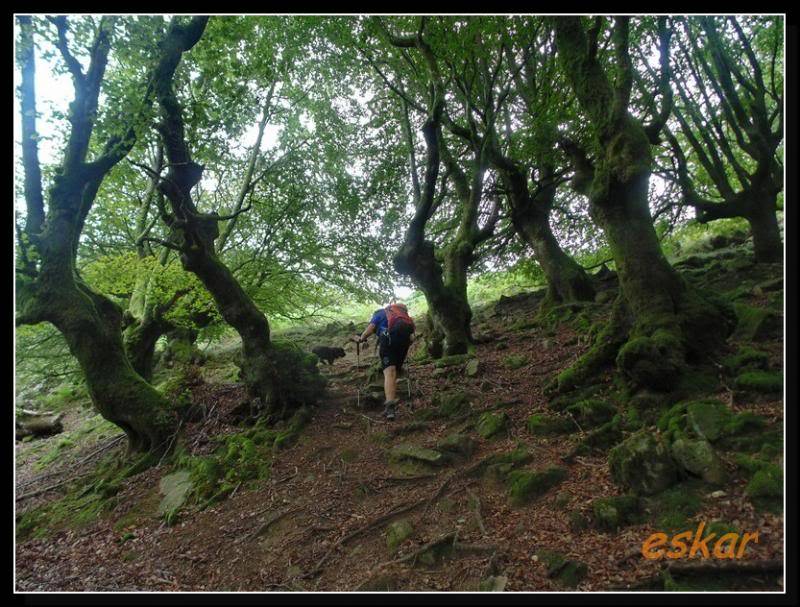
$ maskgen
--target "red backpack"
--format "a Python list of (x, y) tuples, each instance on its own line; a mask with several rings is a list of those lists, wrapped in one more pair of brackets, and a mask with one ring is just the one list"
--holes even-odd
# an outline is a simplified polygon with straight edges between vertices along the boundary
[(394, 327), (400, 328), (400, 325), (405, 325), (409, 333), (415, 333), (415, 326), (413, 320), (409, 315), (406, 306), (402, 304), (391, 304), (385, 308), (388, 324), (388, 329), (391, 333)]

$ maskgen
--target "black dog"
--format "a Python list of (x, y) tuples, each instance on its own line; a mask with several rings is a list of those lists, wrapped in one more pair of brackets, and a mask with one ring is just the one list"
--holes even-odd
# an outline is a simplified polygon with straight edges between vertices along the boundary
[(316, 346), (311, 351), (322, 361), (326, 361), (330, 366), (335, 359), (343, 357), (346, 355), (344, 349), (340, 347), (336, 347)]

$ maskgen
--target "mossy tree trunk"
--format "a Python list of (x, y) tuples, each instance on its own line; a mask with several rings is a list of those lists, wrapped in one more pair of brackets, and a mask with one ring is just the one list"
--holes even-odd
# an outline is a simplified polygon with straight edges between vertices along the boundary
[(561, 248), (551, 229), (550, 214), (554, 203), (557, 187), (554, 168), (546, 162), (538, 163), (542, 168), (542, 178), (532, 193), (530, 190), (526, 178), (521, 167), (502, 154), (497, 146), (493, 146), (491, 157), (493, 164), (499, 172), (506, 188), (511, 211), (511, 220), (518, 235), (533, 248), (535, 257), (543, 271), (548, 285), (547, 303), (559, 304), (580, 301), (592, 301), (596, 293), (590, 278), (583, 268)]
[[(554, 18), (556, 41), (561, 64), (594, 131), (597, 154), (593, 161), (572, 141), (563, 144), (573, 157), (576, 170), (574, 184), (588, 195), (591, 217), (603, 230), (609, 243), (619, 276), (623, 304), (633, 319), (629, 339), (619, 350), (616, 363), (636, 385), (668, 390), (682, 373), (686, 355), (701, 354), (703, 348), (727, 335), (730, 329), (727, 319), (720, 309), (691, 290), (664, 257), (654, 229), (648, 203), (648, 186), (652, 162), (650, 147), (669, 112), (662, 111), (647, 127), (632, 117), (628, 110), (633, 74), (628, 49), (628, 17), (616, 17), (612, 32), (617, 78), (613, 87), (596, 56), (602, 18), (596, 18), (587, 38), (580, 18)], [(659, 18), (663, 70), (667, 70), (669, 38), (664, 19)], [(668, 79), (661, 78), (663, 103), (669, 106)], [(587, 355), (577, 366), (586, 363), (592, 357)], [(567, 388), (571, 381), (559, 387)]]
[[(399, 48), (415, 48), (421, 55), (426, 65), (430, 87), (430, 95), (425, 109), (426, 121), (422, 129), (426, 147), (425, 175), (421, 185), (418, 176), (411, 126), (408, 114), (409, 99), (404, 98), (401, 120), (408, 147), (415, 211), (401, 247), (392, 260), (396, 271), (411, 278), (425, 296), (428, 304), (432, 335), (443, 335), (443, 354), (449, 355), (466, 353), (472, 340), (471, 327), (472, 312), (467, 299), (467, 271), (474, 261), (476, 248), (493, 234), (499, 210), (496, 199), (483, 228), (478, 225), (480, 206), (484, 193), (484, 176), (488, 163), (485, 147), (481, 145), (472, 146), (469, 176), (449, 151), (442, 134), (445, 90), (438, 64), (431, 47), (424, 38), (425, 20), (423, 16), (416, 36), (393, 36), (386, 30), (391, 44)], [(446, 185), (449, 176), (452, 180), (459, 206), (459, 224), (449, 243), (437, 250), (432, 242), (425, 238), (426, 226), (447, 193)], [(442, 160), (448, 168), (437, 196), (436, 189)], [(440, 348), (435, 344), (431, 355), (435, 356)], [(417, 110), (424, 109), (415, 103)]]
[[(220, 235), (218, 222), (234, 218), (232, 216), (222, 217), (215, 213), (205, 214), (199, 213), (192, 199), (191, 190), (200, 180), (204, 168), (193, 161), (185, 137), (181, 107), (173, 89), (173, 77), (183, 52), (191, 48), (203, 31), (207, 19), (196, 18), (183, 29), (179, 43), (165, 47), (155, 76), (155, 90), (162, 112), (162, 120), (159, 127), (170, 169), (159, 183), (159, 190), (169, 202), (170, 210), (162, 209), (162, 216), (170, 231), (170, 239), (162, 244), (177, 251), (183, 268), (197, 276), (212, 296), (223, 319), (236, 330), (242, 340), (242, 349), (239, 361), (242, 379), (250, 395), (261, 400), (263, 411), (270, 417), (282, 417), (289, 413), (292, 395), (281, 389), (275, 351), (270, 340), (270, 329), (268, 321), (228, 268), (218, 257), (215, 248), (215, 241)], [(236, 215), (248, 209), (241, 209)]]
[[(26, 201), (28, 212), (24, 235), (20, 240), (21, 261), (17, 277), (17, 324), (51, 323), (59, 329), (81, 368), (93, 403), (104, 418), (121, 427), (127, 434), (131, 451), (157, 451), (165, 449), (176, 426), (176, 419), (169, 411), (169, 403), (133, 369), (126, 355), (121, 334), (122, 312), (117, 305), (85, 283), (76, 272), (75, 259), (81, 229), (104, 177), (129, 151), (136, 138), (132, 126), (124, 136), (111, 138), (98, 158), (89, 162), (87, 156), (93, 129), (98, 97), (108, 57), (111, 21), (102, 18), (95, 42), (91, 48), (88, 69), (85, 73), (66, 45), (67, 20), (63, 16), (52, 19), (59, 32), (61, 53), (72, 75), (76, 95), (70, 106), (70, 129), (63, 159), (48, 193), (46, 214), (41, 188), (38, 154), (35, 146), (23, 146), (23, 163), (26, 175)], [(33, 37), (30, 18), (21, 17), (20, 63), (22, 68), (22, 87), (23, 142), (36, 141)]]

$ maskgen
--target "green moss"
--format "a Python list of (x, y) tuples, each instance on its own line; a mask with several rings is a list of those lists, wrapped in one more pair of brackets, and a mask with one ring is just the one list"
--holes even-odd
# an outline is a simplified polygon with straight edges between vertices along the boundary
[(386, 533), (386, 542), (387, 548), (390, 554), (394, 554), (401, 543), (411, 536), (414, 532), (414, 528), (411, 522), (407, 518), (390, 524)]
[(783, 377), (779, 374), (766, 371), (753, 370), (751, 371), (746, 371), (738, 375), (735, 381), (735, 386), (737, 389), (769, 394), (778, 394), (783, 392)]
[(61, 497), (47, 502), (28, 511), (19, 518), (16, 529), (18, 542), (31, 537), (46, 537), (58, 530), (66, 528), (78, 529), (92, 523), (116, 506), (118, 501), (116, 496), (124, 479), (139, 473), (157, 462), (151, 453), (130, 459), (121, 458), (115, 455), (110, 455), (100, 461), (91, 474), (67, 485), (65, 494)]
[(683, 354), (683, 346), (680, 339), (673, 333), (665, 330), (657, 330), (650, 336), (640, 336), (629, 339), (620, 349), (616, 359), (617, 365), (633, 383), (635, 386), (646, 387), (661, 391), (668, 391), (674, 384), (684, 369)]
[(569, 526), (571, 531), (575, 533), (581, 532), (586, 529), (589, 525), (589, 521), (586, 516), (581, 513), (581, 512), (576, 510), (569, 512), (568, 517)]
[(679, 400), (702, 397), (717, 391), (719, 387), (719, 382), (718, 373), (715, 368), (699, 366), (693, 366), (686, 369), (681, 374), (674, 386), (670, 390), (669, 397), (672, 402)]
[(699, 511), (702, 505), (702, 499), (703, 483), (698, 480), (689, 480), (674, 486), (653, 496), (646, 501), (657, 529), (666, 532), (678, 531), (687, 529), (690, 524), (690, 518)]
[(721, 520), (710, 522), (705, 529), (704, 533), (707, 534), (715, 533), (718, 538), (726, 534), (731, 533), (740, 534), (740, 530), (730, 523)]
[(423, 421), (435, 419), (450, 418), (458, 417), (467, 414), (471, 409), (468, 395), (462, 391), (454, 391), (450, 392), (437, 392), (433, 397), (431, 403), (431, 408), (417, 410), (414, 417), (419, 421)]
[(637, 496), (631, 495), (622, 495), (603, 498), (598, 498), (592, 501), (593, 518), (595, 526), (600, 530), (611, 531), (616, 531), (621, 527), (632, 523), (636, 521), (640, 512), (640, 500)]
[(475, 450), (476, 442), (470, 437), (466, 435), (457, 433), (451, 433), (437, 443), (436, 448), (437, 450), (461, 455), (469, 458)]
[(723, 359), (722, 363), (728, 373), (734, 375), (743, 370), (767, 370), (768, 362), (769, 357), (767, 353), (753, 348), (749, 346), (742, 346), (736, 353)]
[(611, 403), (605, 400), (595, 398), (580, 401), (567, 407), (565, 411), (570, 414), (579, 422), (582, 427), (586, 428), (602, 424), (609, 421), (617, 412), (616, 407)]
[(746, 431), (741, 434), (725, 437), (719, 442), (722, 448), (729, 449), (734, 451), (757, 452), (763, 456), (769, 458), (773, 457), (783, 452), (783, 434), (781, 428), (768, 428), (760, 431)]
[(583, 563), (573, 559), (569, 559), (557, 552), (545, 549), (541, 549), (537, 551), (537, 556), (540, 560), (547, 568), (547, 573), (548, 577), (553, 578), (562, 586), (574, 588), (584, 579), (588, 572), (587, 566)]
[(490, 438), (496, 435), (506, 428), (509, 420), (508, 415), (504, 412), (498, 413), (486, 412), (481, 415), (476, 423), (476, 430), (480, 436), (486, 439)]
[(755, 472), (752, 478), (746, 487), (746, 492), (748, 496), (752, 498), (765, 497), (773, 497), (782, 498), (783, 494), (783, 470), (778, 466), (771, 463), (766, 463)]
[(568, 475), (566, 469), (552, 466), (542, 471), (520, 470), (511, 471), (507, 477), (508, 496), (512, 504), (518, 506), (526, 504), (539, 497), (555, 486), (561, 483)]
[(737, 323), (733, 338), (742, 341), (750, 341), (767, 339), (776, 335), (780, 328), (780, 321), (778, 315), (772, 310), (754, 307), (741, 303), (736, 303), (734, 306), (737, 318)]
[(635, 493), (648, 495), (662, 491), (677, 481), (677, 469), (665, 443), (652, 433), (645, 431), (641, 431), (632, 435), (609, 452), (609, 466), (612, 478), (618, 485)]
[(517, 354), (510, 354), (503, 359), (505, 365), (510, 369), (515, 370), (520, 368), (524, 366), (528, 363), (528, 359), (525, 355)]
[(582, 389), (558, 395), (548, 402), (548, 407), (555, 411), (563, 411), (568, 407), (581, 401), (592, 398), (604, 390), (605, 386), (601, 384), (595, 384)]
[(541, 414), (535, 414), (528, 417), (527, 428), (530, 433), (536, 435), (553, 435), (567, 433), (578, 430), (573, 422), (566, 418)]
[(618, 416), (610, 421), (588, 432), (578, 443), (573, 451), (573, 455), (587, 455), (596, 452), (604, 452), (621, 441), (623, 436), (621, 429), (621, 417)]

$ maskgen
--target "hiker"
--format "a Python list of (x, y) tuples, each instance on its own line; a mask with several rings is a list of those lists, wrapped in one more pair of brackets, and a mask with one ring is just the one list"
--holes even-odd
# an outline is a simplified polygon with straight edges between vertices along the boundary
[(397, 376), (401, 369), (411, 343), (411, 337), (415, 330), (413, 319), (409, 316), (407, 308), (403, 303), (393, 303), (388, 306), (375, 311), (368, 326), (360, 336), (356, 334), (355, 339), (358, 343), (365, 342), (371, 334), (376, 333), (378, 337), (379, 354), (384, 376), (384, 388), (385, 398), (383, 416), (390, 420), (395, 418), (397, 402)]

